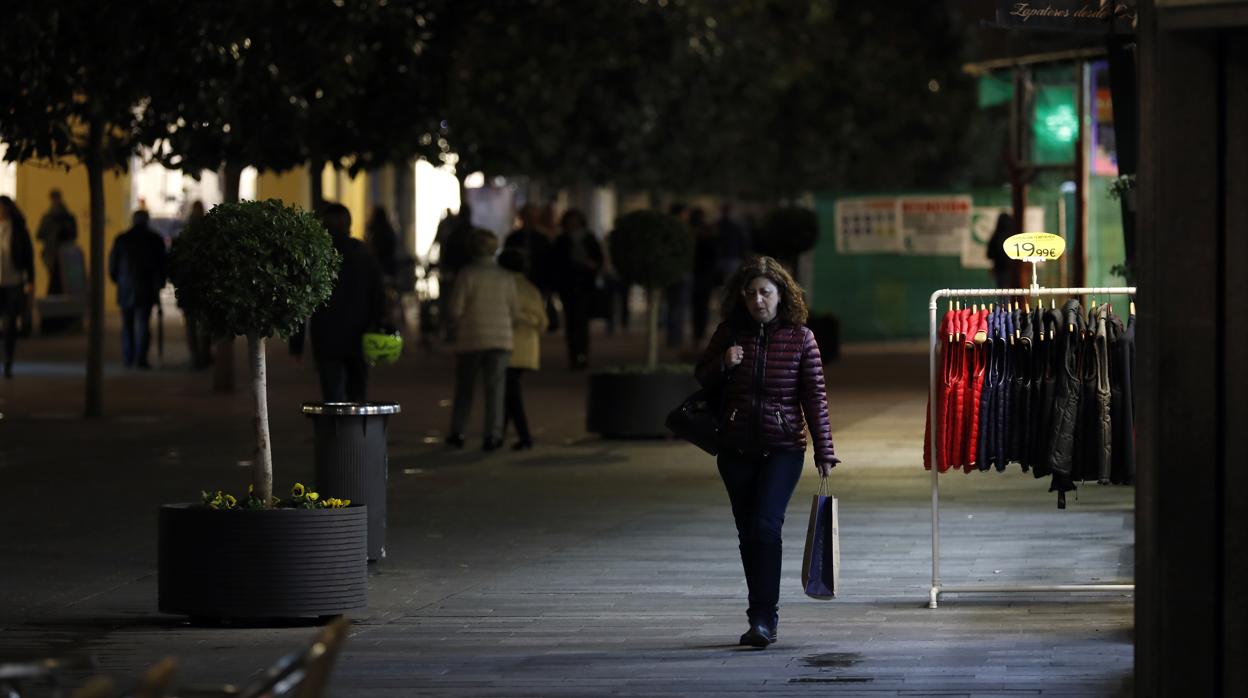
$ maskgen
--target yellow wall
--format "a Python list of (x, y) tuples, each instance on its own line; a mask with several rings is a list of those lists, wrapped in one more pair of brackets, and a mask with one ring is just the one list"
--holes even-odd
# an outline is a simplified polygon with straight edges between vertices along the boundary
[[(88, 273), (90, 269), (90, 226), (88, 185), (86, 168), (78, 163), (67, 169), (60, 166), (51, 166), (43, 162), (22, 163), (17, 167), (16, 202), (26, 217), (33, 238), (37, 231), (40, 220), (49, 207), (49, 191), (54, 189), (61, 189), (66, 205), (77, 219), (79, 245), (83, 252)], [(116, 237), (130, 226), (130, 176), (125, 173), (110, 173), (105, 175), (105, 238), (104, 251), (107, 256)], [(45, 297), (49, 275), (40, 255), (41, 245), (36, 239), (36, 297)], [(105, 277), (105, 307), (110, 313), (117, 310), (115, 285)]]
[[(352, 179), (346, 172), (339, 172), (327, 164), (321, 174), (324, 200), (341, 203), (349, 209), (352, 217), (352, 237), (363, 238), (368, 210), (368, 177), (364, 172)], [(308, 167), (300, 166), (282, 173), (263, 172), (257, 177), (256, 199), (276, 198), (288, 204), (310, 207)]]
[(307, 168), (300, 166), (282, 173), (267, 172), (261, 173), (257, 176), (256, 193), (257, 199), (262, 200), (271, 198), (280, 200), (288, 205), (295, 205), (305, 208), (309, 207), (310, 198)]

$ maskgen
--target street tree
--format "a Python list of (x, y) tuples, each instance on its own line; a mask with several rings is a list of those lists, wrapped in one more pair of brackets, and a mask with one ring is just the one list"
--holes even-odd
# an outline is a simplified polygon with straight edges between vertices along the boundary
[(89, 240), (88, 345), (86, 361), (85, 416), (99, 417), (103, 409), (103, 369), (104, 237), (105, 227), (104, 176), (107, 171), (124, 170), (137, 150), (148, 143), (154, 126), (167, 117), (152, 106), (151, 95), (161, 90), (166, 77), (161, 61), (172, 52), (185, 24), (177, 4), (153, 0), (135, 0), (122, 12), (103, 12), (89, 3), (51, 3), (34, 0), (14, 0), (6, 8), (4, 22), (0, 22), (0, 42), (8, 54), (0, 64), (0, 137), (7, 145), (5, 159), (16, 162), (44, 160), (67, 167), (79, 162), (86, 167), (89, 196)]

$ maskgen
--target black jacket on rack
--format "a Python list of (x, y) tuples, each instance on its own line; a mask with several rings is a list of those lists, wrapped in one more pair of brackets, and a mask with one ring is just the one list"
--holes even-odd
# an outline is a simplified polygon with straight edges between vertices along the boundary
[(1108, 308), (1103, 305), (1089, 313), (1084, 345), (1083, 366), (1083, 392), (1080, 405), (1081, 419), (1079, 426), (1081, 446), (1078, 452), (1079, 460), (1074, 472), (1075, 479), (1081, 481), (1095, 481), (1102, 484), (1109, 483), (1112, 434), (1111, 427), (1111, 392), (1109, 378), (1108, 342), (1106, 325)]
[(1058, 365), (1059, 369), (1054, 394), (1052, 407), (1053, 419), (1049, 435), (1048, 462), (1053, 475), (1050, 490), (1059, 492), (1059, 507), (1065, 508), (1064, 493), (1075, 489), (1073, 478), (1074, 439), (1078, 423), (1079, 407), (1082, 391), (1082, 338), (1086, 323), (1079, 300), (1071, 299), (1064, 304), (1062, 310), (1062, 321), (1057, 340)]
[(1034, 418), (1032, 445), (1032, 471), (1035, 478), (1047, 477), (1052, 473), (1050, 444), (1054, 419), (1053, 403), (1061, 367), (1061, 355), (1059, 349), (1059, 332), (1063, 331), (1061, 312), (1055, 309), (1045, 310), (1041, 308), (1036, 311), (1036, 325), (1041, 336), (1035, 348), (1036, 354), (1033, 360), (1033, 397), (1032, 410)]
[(1119, 318), (1111, 316), (1109, 326), (1110, 345), (1109, 349), (1110, 361), (1111, 411), (1112, 445), (1111, 449), (1110, 482), (1116, 484), (1133, 484), (1135, 474), (1135, 448), (1133, 387), (1135, 364), (1135, 334), (1136, 316), (1130, 315), (1125, 326)]

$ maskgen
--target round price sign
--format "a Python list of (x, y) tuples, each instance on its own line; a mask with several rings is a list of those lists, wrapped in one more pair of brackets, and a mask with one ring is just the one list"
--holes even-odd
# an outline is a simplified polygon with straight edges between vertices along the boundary
[(1061, 257), (1065, 249), (1065, 240), (1060, 236), (1053, 234), (1041, 232), (1033, 232), (1014, 235), (1004, 241), (1003, 246), (1005, 253), (1012, 259), (1028, 262), (1037, 262), (1055, 260)]

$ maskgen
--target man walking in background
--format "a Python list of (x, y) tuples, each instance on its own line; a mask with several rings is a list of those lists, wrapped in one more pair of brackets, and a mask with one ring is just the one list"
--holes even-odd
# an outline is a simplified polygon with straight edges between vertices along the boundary
[(150, 345), (150, 317), (153, 306), (159, 302), (159, 293), (166, 280), (166, 248), (163, 238), (149, 227), (149, 213), (143, 209), (134, 213), (132, 227), (116, 239), (109, 257), (109, 276), (117, 286), (117, 299), (122, 311), (123, 324), (122, 337), (123, 362), (126, 367), (150, 368), (148, 353)]

